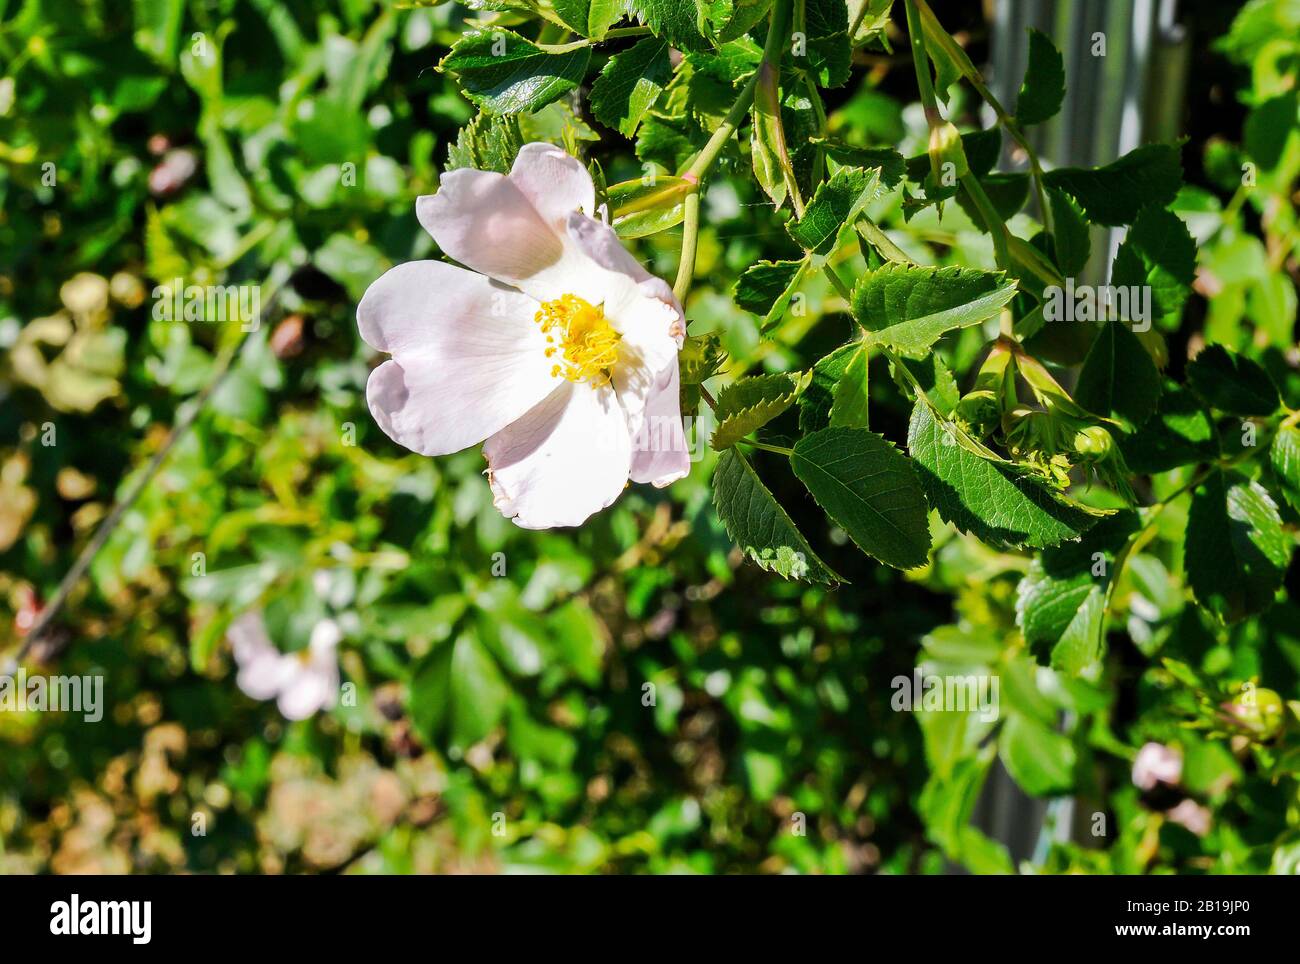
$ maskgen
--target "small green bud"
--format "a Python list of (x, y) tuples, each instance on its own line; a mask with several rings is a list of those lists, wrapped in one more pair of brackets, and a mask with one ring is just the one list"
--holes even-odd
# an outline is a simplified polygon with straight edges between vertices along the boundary
[(1074, 435), (1073, 442), (1074, 451), (1084, 460), (1093, 461), (1099, 461), (1108, 458), (1112, 452), (1114, 445), (1112, 437), (1106, 429), (1099, 426), (1091, 426), (1080, 430)]

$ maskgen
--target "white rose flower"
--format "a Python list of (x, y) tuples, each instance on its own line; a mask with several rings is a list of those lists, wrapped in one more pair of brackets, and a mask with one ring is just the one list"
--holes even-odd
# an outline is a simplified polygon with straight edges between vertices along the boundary
[(322, 620), (313, 628), (307, 648), (292, 654), (281, 653), (270, 640), (261, 613), (249, 612), (237, 617), (227, 632), (238, 667), (237, 685), (249, 697), (259, 700), (276, 699), (281, 714), (291, 721), (305, 719), (322, 709), (332, 707), (337, 701), (340, 683), (336, 649), (343, 635), (337, 624), (329, 619)]
[(551, 144), (531, 143), (522, 147), (509, 175), (464, 168), (443, 173), (437, 194), (418, 198), (417, 217), (446, 255), (472, 270), (437, 261), (408, 262), (391, 269), (370, 286), (357, 309), (360, 334), (370, 346), (393, 355), (372, 372), (366, 392), (376, 422), (398, 443), (425, 456), (451, 454), (482, 441), (496, 507), (523, 528), (577, 526), (615, 500), (630, 480), (664, 486), (688, 474), (689, 460), (680, 414), (678, 357), (685, 331), (682, 309), (666, 282), (652, 276), (624, 249), (610, 226), (595, 218), (595, 188), (583, 164)]

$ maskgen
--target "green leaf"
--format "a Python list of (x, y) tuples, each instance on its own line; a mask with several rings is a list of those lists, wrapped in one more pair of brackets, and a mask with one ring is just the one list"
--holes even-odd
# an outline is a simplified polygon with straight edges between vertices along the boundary
[(1089, 350), (1079, 374), (1073, 398), (1079, 406), (1096, 415), (1117, 420), (1129, 428), (1141, 427), (1157, 408), (1161, 394), (1161, 378), (1150, 355), (1125, 323), (1112, 321), (1104, 324)]
[(798, 398), (799, 414), (799, 429), (802, 434), (809, 434), (829, 426), (836, 387), (846, 368), (861, 346), (861, 342), (856, 340), (847, 343), (821, 359), (814, 365), (810, 384)]
[(766, 16), (771, 5), (771, 0), (723, 0), (718, 6), (725, 7), (719, 14), (709, 16), (714, 25), (717, 43), (724, 43), (740, 38), (756, 25)]
[(1016, 288), (1002, 273), (952, 267), (942, 268), (889, 264), (865, 275), (856, 286), (853, 297), (853, 315), (867, 332), (867, 340), (915, 357), (923, 355), (946, 332), (980, 323), (996, 315), (1015, 296)]
[(1188, 389), (1166, 380), (1156, 413), (1134, 435), (1121, 437), (1120, 442), (1122, 454), (1131, 471), (1137, 474), (1154, 474), (1185, 465), (1217, 458), (1220, 453), (1214, 425), (1200, 400)]
[(819, 187), (798, 222), (786, 224), (791, 237), (806, 250), (818, 254), (828, 254), (834, 247), (840, 232), (845, 226), (853, 223), (866, 205), (879, 191), (880, 171), (855, 168), (842, 168)]
[(466, 95), (484, 110), (499, 115), (536, 111), (574, 89), (583, 81), (590, 58), (590, 46), (563, 53), (548, 53), (511, 31), (494, 29), (469, 34), (454, 44), (450, 52), (439, 64), (439, 69), (456, 74)]
[(1078, 537), (1096, 522), (1096, 517), (1077, 506), (1063, 501), (1047, 484), (1009, 464), (972, 452), (973, 443), (963, 437), (956, 427), (938, 420), (924, 400), (917, 400), (909, 428), (909, 447), (928, 501), (946, 521), (990, 544), (1047, 548)]
[(668, 41), (652, 37), (643, 39), (627, 50), (614, 55), (609, 59), (591, 88), (590, 105), (593, 114), (601, 123), (618, 130), (627, 137), (633, 137), (647, 112), (656, 102), (672, 75)]
[[(1004, 221), (1008, 221), (1023, 208), (1028, 197), (1030, 186), (1030, 176), (1025, 173), (994, 173), (976, 178), (987, 196), (994, 209)], [(984, 228), (983, 220), (976, 205), (965, 191), (957, 195), (958, 203), (971, 219), (973, 223)]]
[(1115, 556), (1139, 524), (1137, 513), (1124, 511), (1097, 523), (1080, 541), (1045, 550), (1031, 564), (1029, 571), (1019, 585), (1017, 601), (1017, 622), (1029, 647), (1040, 660), (1063, 672), (1077, 674), (1097, 661), (1102, 655), (1105, 598), (1113, 573)]
[(598, 39), (603, 38), (608, 28), (623, 17), (625, 10), (623, 0), (551, 0), (551, 5), (557, 16), (569, 28), (584, 37)]
[(734, 300), (740, 308), (763, 317), (761, 332), (766, 333), (779, 324), (794, 294), (808, 271), (810, 260), (806, 258), (798, 261), (760, 261), (745, 270), (738, 279), (733, 289)]
[(1179, 146), (1170, 144), (1153, 144), (1137, 148), (1108, 165), (1091, 169), (1064, 167), (1047, 172), (1044, 177), (1046, 185), (1066, 191), (1078, 201), (1090, 221), (1109, 226), (1132, 224), (1143, 207), (1147, 205), (1165, 206), (1173, 200), (1182, 182), (1182, 171)]
[(888, 440), (865, 429), (830, 427), (803, 438), (795, 445), (790, 466), (813, 495), (815, 500), (864, 552), (895, 568), (908, 569), (923, 565), (927, 561), (930, 544), (927, 505), (911, 461)]
[(448, 147), (446, 171), (465, 167), (508, 174), (523, 143), (516, 118), (480, 113), (458, 133), (457, 143)]
[(792, 405), (811, 379), (811, 373), (772, 373), (745, 377), (726, 387), (719, 395), (715, 414), (718, 423), (710, 443), (718, 451), (729, 447), (775, 418)]
[(1273, 414), (1280, 406), (1280, 396), (1268, 373), (1255, 362), (1220, 345), (1207, 345), (1188, 366), (1187, 377), (1190, 387), (1211, 407), (1232, 415), (1243, 416), (1265, 416)]
[(184, 7), (182, 0), (134, 0), (134, 40), (136, 47), (170, 72), (176, 67), (176, 49)]
[(1062, 56), (1047, 36), (1032, 27), (1029, 31), (1029, 49), (1027, 69), (1018, 95), (1015, 118), (1022, 126), (1040, 123), (1052, 117), (1059, 111), (1065, 95), (1065, 74)]
[(1058, 189), (1048, 188), (1047, 193), (1053, 219), (1054, 231), (1054, 245), (1057, 265), (1064, 277), (1076, 276), (1084, 269), (1091, 252), (1091, 245), (1089, 225), (1084, 218), (1082, 210), (1072, 197)]
[(787, 514), (760, 480), (743, 455), (734, 447), (720, 454), (713, 479), (713, 496), (715, 508), (730, 536), (755, 563), (788, 579), (798, 579), (830, 585), (846, 581), (827, 566), (813, 551)]
[[(952, 372), (945, 363), (939, 353), (935, 352), (920, 359), (913, 359), (900, 357), (899, 360), (920, 386), (935, 408), (944, 415), (949, 417), (960, 401), (961, 393)], [(903, 375), (893, 371), (893, 364), (891, 359), (891, 371), (898, 382), (904, 386), (910, 398), (911, 389), (910, 380), (905, 380)]]
[(465, 632), (454, 642), (450, 664), (451, 682), (450, 731), (453, 742), (460, 747), (467, 747), (481, 740), (500, 722), (510, 695), (510, 688), (493, 659), (473, 633)]
[(424, 660), (411, 682), (410, 711), (413, 723), (422, 737), (432, 742), (445, 727), (449, 725), (451, 742), (464, 749), (486, 736), (502, 719), (510, 694), (509, 686), (491, 656), (472, 632), (466, 630), (450, 645), (437, 646)]
[(1190, 291), (1196, 268), (1196, 245), (1182, 218), (1164, 208), (1148, 207), (1141, 211), (1118, 250), (1112, 267), (1111, 284), (1115, 286), (1150, 286), (1153, 318), (1141, 319), (1147, 322), (1168, 318), (1176, 320)]
[(857, 349), (849, 359), (842, 375), (836, 384), (830, 415), (830, 426), (835, 427), (861, 428), (869, 428), (869, 353), (865, 346)]
[(1259, 483), (1216, 469), (1195, 491), (1188, 517), (1184, 564), (1195, 601), (1223, 623), (1234, 623), (1270, 607), (1289, 563), (1294, 540), (1284, 531), (1276, 505)]
[(1300, 513), (1300, 430), (1293, 425), (1285, 425), (1278, 430), (1270, 449), (1270, 461), (1284, 497), (1296, 511)]
[(841, 166), (869, 169), (876, 168), (880, 170), (880, 179), (886, 188), (893, 189), (903, 179), (905, 171), (905, 163), (901, 154), (892, 148), (879, 147), (867, 148), (856, 147), (839, 141), (818, 137), (810, 139), (825, 152), (827, 156)]
[(684, 219), (684, 199), (696, 186), (683, 178), (665, 175), (628, 180), (609, 187), (606, 196), (612, 225), (621, 238), (643, 237), (674, 227)]
[(999, 739), (999, 755), (1011, 776), (1024, 791), (1034, 796), (1047, 796), (1065, 793), (1073, 787), (1073, 772), (1076, 760), (1076, 753), (1073, 743), (1068, 737), (1029, 717), (1014, 713), (1005, 723)]
[(631, 8), (641, 21), (649, 25), (655, 36), (666, 39), (676, 48), (686, 51), (707, 49), (708, 45), (700, 30), (701, 17), (701, 2), (697, 0), (630, 0)]

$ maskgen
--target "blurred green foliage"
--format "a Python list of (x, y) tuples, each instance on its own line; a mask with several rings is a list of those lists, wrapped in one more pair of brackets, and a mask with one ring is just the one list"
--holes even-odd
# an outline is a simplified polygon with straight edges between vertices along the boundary
[[(1033, 797), (1074, 796), (1110, 822), (1098, 841), (1042, 847), (1031, 867), (1046, 871), (1295, 872), (1300, 856), (1296, 743), (1223, 716), (1246, 682), (1300, 698), (1300, 611), (1289, 601), (1232, 628), (1215, 627), (1188, 604), (1180, 570), (1186, 507), (1165, 511), (1114, 592), (1124, 613), (1102, 675), (1078, 680), (1038, 664), (1021, 643), (1016, 588), (1035, 561), (987, 547), (933, 519), (931, 562), (904, 575), (865, 559), (818, 511), (778, 459), (754, 452), (766, 480), (829, 565), (853, 583), (835, 590), (784, 581), (744, 562), (714, 514), (708, 482), (718, 455), (704, 445), (689, 478), (662, 492), (638, 486), (578, 531), (522, 532), (494, 510), (477, 451), (434, 461), (400, 450), (372, 423), (363, 395), (373, 357), (356, 335), (355, 305), (368, 284), (394, 263), (437, 255), (413, 213), (449, 162), (494, 167), (461, 128), (486, 123), (450, 76), (433, 69), (476, 14), (453, 4), (398, 9), (376, 2), (0, 0), (0, 343), (7, 351), (0, 386), (0, 653), (9, 653), (104, 515), (227, 360), (232, 368), (94, 562), (56, 634), (31, 655), (47, 673), (104, 673), (107, 710), (97, 725), (70, 714), (0, 713), (0, 871), (435, 871), (940, 872), (955, 862), (980, 873), (1016, 869), (1008, 851), (971, 826), (989, 768), (1000, 764)], [(1184, 188), (1174, 206), (1200, 244), (1197, 307), (1165, 327), (1258, 355), (1292, 406), (1300, 405), (1295, 356), (1296, 35), (1267, 29), (1285, 5), (1256, 3), (1215, 51), (1238, 65), (1247, 123), (1205, 144), (1206, 183)], [(690, 330), (714, 333), (729, 356), (725, 376), (809, 368), (850, 335), (848, 308), (819, 274), (802, 284), (808, 309), (766, 340), (730, 291), (751, 264), (798, 253), (761, 189), (747, 177), (719, 177), (705, 197)], [(296, 652), (325, 615), (342, 627), (341, 670), (355, 697), (314, 719), (293, 724), (238, 691), (225, 632), (236, 615), (257, 606), (279, 646)], [(673, 168), (724, 115), (734, 76), (699, 60), (691, 130), (661, 112), (646, 119), (637, 152), (570, 95), (516, 121), (519, 135), (585, 151), (611, 185), (640, 177), (645, 159)], [(905, 70), (873, 69), (834, 94), (827, 129), (844, 144), (924, 156), (928, 132)], [(974, 715), (894, 713), (890, 681), (921, 663), (933, 672), (994, 669), (1004, 680), (999, 738)], [(992, 245), (957, 204), (907, 213), (896, 191), (868, 209), (918, 260), (991, 266)], [(1214, 814), (1206, 837), (1175, 826), (1128, 778), (1135, 750), (1150, 739), (1182, 748), (1186, 790)], [(262, 326), (156, 320), (154, 288), (184, 282), (260, 286)], [(873, 428), (903, 438), (910, 405), (879, 359), (870, 380)], [(675, 228), (630, 243), (655, 274), (672, 278), (681, 238)], [(978, 358), (984, 333), (968, 328), (943, 348), (949, 368), (964, 373)], [(978, 105), (954, 87), (948, 115), (972, 122)], [(1254, 159), (1260, 191), (1241, 189), (1241, 163)], [(793, 438), (799, 411), (790, 410), (772, 438)], [(748, 159), (733, 149), (720, 170), (747, 173)]]

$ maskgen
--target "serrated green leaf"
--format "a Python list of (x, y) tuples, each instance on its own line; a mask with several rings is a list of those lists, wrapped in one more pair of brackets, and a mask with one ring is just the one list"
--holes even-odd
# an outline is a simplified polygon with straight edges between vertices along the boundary
[(1077, 538), (1097, 521), (1097, 517), (1062, 499), (1044, 483), (1017, 470), (1014, 465), (985, 458), (973, 452), (954, 426), (938, 421), (924, 400), (918, 400), (911, 419), (908, 445), (928, 501), (946, 521), (990, 544), (1047, 548)]
[(551, 0), (551, 5), (557, 17), (567, 26), (581, 36), (596, 39), (603, 38), (608, 28), (623, 17), (625, 9), (624, 0)]
[(800, 433), (807, 434), (829, 427), (835, 389), (847, 366), (861, 346), (861, 342), (855, 340), (844, 345), (819, 360), (813, 367), (810, 384), (798, 398)]
[(794, 447), (790, 467), (812, 494), (815, 500), (864, 552), (897, 569), (911, 569), (926, 563), (930, 545), (928, 508), (911, 461), (887, 439), (866, 429), (831, 427), (802, 438)]
[(672, 75), (668, 41), (651, 37), (641, 40), (632, 47), (611, 57), (592, 86), (590, 100), (591, 111), (601, 123), (618, 130), (627, 137), (633, 137), (649, 109), (654, 106)]
[(801, 283), (809, 267), (809, 258), (796, 261), (760, 261), (744, 271), (733, 288), (733, 297), (738, 307), (763, 317), (761, 331), (766, 334), (780, 322), (795, 292)]
[(853, 299), (853, 315), (867, 333), (867, 340), (915, 357), (922, 356), (946, 332), (980, 323), (996, 315), (1015, 296), (1016, 288), (1002, 273), (952, 267), (943, 268), (888, 264), (864, 276), (855, 288)]
[(842, 168), (820, 185), (799, 221), (787, 224), (788, 233), (803, 249), (816, 254), (825, 254), (832, 250), (841, 230), (854, 222), (863, 209), (879, 192), (879, 170), (867, 170), (856, 168)]
[(1293, 425), (1284, 425), (1279, 430), (1270, 447), (1270, 462), (1284, 497), (1296, 511), (1300, 513), (1300, 430)]
[(772, 373), (742, 378), (725, 388), (719, 395), (714, 415), (718, 422), (710, 444), (717, 450), (725, 449), (774, 419), (792, 405), (811, 379), (811, 373)]
[(1054, 226), (1054, 246), (1057, 265), (1064, 277), (1077, 276), (1086, 265), (1091, 253), (1090, 227), (1084, 218), (1082, 209), (1074, 199), (1060, 189), (1048, 188), (1047, 193)]
[(1029, 49), (1027, 69), (1018, 96), (1016, 108), (1016, 119), (1022, 126), (1040, 123), (1052, 117), (1059, 111), (1065, 95), (1065, 74), (1062, 56), (1047, 36), (1032, 27), (1029, 31)]
[(1102, 655), (1105, 599), (1113, 573), (1115, 556), (1139, 524), (1137, 513), (1125, 511), (1097, 523), (1080, 541), (1045, 550), (1031, 564), (1029, 571), (1019, 585), (1017, 600), (1017, 622), (1029, 647), (1040, 660), (1063, 672), (1077, 674), (1097, 661)]
[(867, 148), (856, 147), (836, 140), (820, 137), (812, 137), (811, 142), (822, 149), (828, 157), (841, 166), (865, 169), (880, 169), (880, 181), (886, 188), (893, 189), (903, 179), (906, 167), (905, 162), (901, 154), (894, 149), (881, 147)]
[(1233, 623), (1269, 608), (1282, 581), (1292, 553), (1293, 539), (1284, 531), (1277, 507), (1264, 488), (1254, 481), (1216, 469), (1194, 492), (1187, 525), (1185, 559), (1188, 581), (1197, 603), (1224, 623)]
[(1280, 406), (1280, 396), (1267, 371), (1250, 359), (1218, 344), (1208, 346), (1200, 352), (1187, 368), (1188, 385), (1211, 407), (1232, 415), (1245, 416), (1265, 416), (1273, 414)]
[(1152, 318), (1142, 320), (1149, 322), (1167, 318), (1176, 319), (1190, 291), (1196, 268), (1196, 245), (1183, 220), (1165, 208), (1149, 207), (1141, 211), (1118, 250), (1112, 267), (1111, 284), (1115, 286), (1150, 286)]
[(591, 53), (590, 46), (562, 53), (548, 53), (527, 40), (507, 30), (495, 29), (469, 34), (457, 41), (438, 69), (456, 74), (466, 95), (487, 112), (500, 115), (536, 111), (577, 87), (584, 80)]
[(489, 114), (479, 113), (458, 133), (457, 142), (449, 147), (445, 170), (465, 168), (508, 173), (523, 143), (516, 118), (512, 116), (499, 117)]
[(1120, 438), (1121, 451), (1130, 470), (1137, 474), (1151, 474), (1167, 471), (1175, 467), (1218, 458), (1219, 448), (1214, 425), (1200, 400), (1190, 390), (1166, 380), (1156, 413), (1135, 434)]
[(700, 31), (705, 15), (702, 2), (698, 0), (630, 0), (631, 8), (640, 20), (651, 28), (655, 36), (666, 39), (675, 47), (684, 51), (704, 50), (710, 45)]
[(847, 582), (827, 566), (810, 547), (789, 516), (763, 484), (742, 454), (734, 447), (720, 454), (713, 479), (713, 498), (715, 507), (728, 533), (752, 561), (762, 568), (790, 579), (800, 579), (830, 585)]
[(724, 5), (725, 9), (711, 18), (717, 43), (725, 43), (740, 38), (756, 25), (766, 16), (771, 5), (771, 0), (725, 0)]
[(869, 428), (869, 353), (865, 346), (857, 349), (849, 359), (841, 376), (835, 386), (829, 424), (833, 427)]
[(1149, 354), (1127, 325), (1117, 320), (1104, 324), (1090, 348), (1080, 371), (1073, 398), (1083, 408), (1096, 415), (1117, 420), (1129, 428), (1142, 426), (1157, 408), (1161, 394), (1161, 378)]
[(1170, 144), (1152, 144), (1135, 149), (1112, 163), (1092, 169), (1064, 167), (1047, 172), (1044, 177), (1045, 184), (1066, 191), (1078, 201), (1090, 221), (1109, 226), (1132, 224), (1142, 208), (1148, 205), (1165, 206), (1174, 199), (1183, 180), (1179, 146)]

